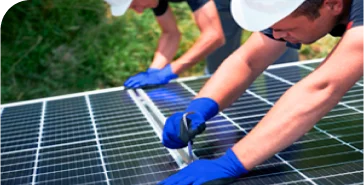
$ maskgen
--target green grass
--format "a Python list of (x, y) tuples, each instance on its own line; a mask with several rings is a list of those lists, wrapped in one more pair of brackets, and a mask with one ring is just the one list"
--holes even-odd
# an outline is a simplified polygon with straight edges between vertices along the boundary
[[(106, 6), (102, 0), (84, 0), (80, 1), (68, 0), (28, 0), (13, 6), (4, 17), (1, 26), (1, 102), (5, 103), (59, 95), (118, 86), (121, 86), (127, 77), (147, 68), (151, 61), (160, 35), (160, 30), (150, 9), (140, 16), (130, 10), (124, 17), (112, 17), (108, 11)], [(199, 35), (199, 31), (193, 21), (191, 13), (186, 3), (172, 5), (178, 22), (179, 28), (183, 35), (179, 50), (176, 57), (180, 56), (191, 47)], [(303, 47), (301, 58), (305, 59), (325, 56), (338, 39), (325, 38), (317, 45)], [(204, 62), (200, 63), (187, 72), (180, 76), (203, 75)], [(243, 41), (248, 38), (249, 33), (245, 32), (243, 36)]]

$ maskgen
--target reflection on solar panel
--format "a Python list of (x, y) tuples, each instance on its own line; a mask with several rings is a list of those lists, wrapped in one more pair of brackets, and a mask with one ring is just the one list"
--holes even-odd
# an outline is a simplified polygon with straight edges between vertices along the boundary
[[(181, 79), (162, 87), (145, 90), (127, 90), (117, 88), (5, 105), (1, 109), (1, 184), (156, 184), (185, 165), (183, 162), (185, 151), (166, 150), (160, 142), (161, 132), (161, 125), (168, 116), (177, 111), (183, 111), (189, 102), (205, 83), (208, 77)], [(314, 128), (291, 146), (277, 154), (234, 183), (241, 184), (363, 184), (363, 84), (362, 79), (356, 83), (335, 108), (316, 124)], [(194, 140), (194, 154), (200, 158), (214, 158), (220, 156), (230, 147), (249, 132), (287, 89), (311, 72), (319, 63), (312, 61), (303, 63), (293, 63), (286, 65), (276, 65), (265, 71), (243, 95), (230, 107), (221, 112), (208, 122), (206, 131)]]

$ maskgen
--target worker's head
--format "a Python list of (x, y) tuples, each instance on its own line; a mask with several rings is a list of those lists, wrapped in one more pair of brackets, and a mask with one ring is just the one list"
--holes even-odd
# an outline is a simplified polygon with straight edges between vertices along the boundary
[(270, 1), (262, 0), (232, 0), (232, 5), (231, 7), (233, 16), (236, 21), (241, 27), (250, 31), (260, 31), (269, 28), (273, 28), (273, 36), (276, 38), (280, 38), (293, 43), (301, 43), (308, 44), (314, 42), (325, 35), (332, 30), (335, 25), (342, 14), (345, 0), (268, 0)]
[(142, 13), (145, 9), (149, 8), (153, 8), (157, 7), (159, 0), (105, 0), (110, 6), (112, 15), (116, 16), (120, 16), (124, 14), (128, 8), (130, 8), (134, 10), (138, 13)]

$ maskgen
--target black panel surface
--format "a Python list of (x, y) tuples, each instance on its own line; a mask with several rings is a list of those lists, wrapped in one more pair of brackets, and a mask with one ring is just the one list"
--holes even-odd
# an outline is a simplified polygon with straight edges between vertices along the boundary
[(1, 152), (8, 152), (25, 149), (33, 149), (37, 147), (38, 138), (39, 134), (39, 127), (41, 120), (42, 107), (42, 103), (35, 103), (37, 104), (32, 104), (21, 106), (5, 108), (2, 113), (1, 118)]

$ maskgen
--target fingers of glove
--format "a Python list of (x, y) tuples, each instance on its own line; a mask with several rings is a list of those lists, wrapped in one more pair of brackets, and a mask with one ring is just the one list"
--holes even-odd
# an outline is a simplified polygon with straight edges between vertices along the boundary
[(138, 87), (140, 83), (139, 81), (133, 81), (129, 83), (127, 87), (132, 88), (138, 88)]
[(136, 76), (130, 77), (124, 84), (124, 86), (128, 87), (132, 87), (133, 85), (143, 79), (142, 78), (139, 74), (139, 77), (137, 74)]
[(184, 143), (177, 140), (177, 141), (174, 139), (165, 134), (163, 134), (163, 137), (162, 144), (168, 148), (173, 149), (177, 149), (182, 148), (187, 146), (188, 145)]
[(165, 125), (163, 129), (163, 145), (169, 148), (180, 148), (186, 146), (186, 144), (182, 142), (179, 138), (179, 134), (180, 134), (179, 130), (181, 119), (182, 121), (183, 113), (181, 112), (174, 114), (167, 119)]
[(148, 79), (144, 78), (141, 78), (136, 80), (132, 82), (131, 81), (130, 87), (134, 88), (138, 88), (142, 87), (146, 85), (148, 85)]
[(128, 78), (124, 83), (124, 86), (129, 87), (131, 82), (133, 81), (133, 77)]

